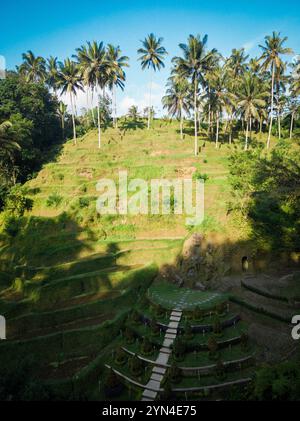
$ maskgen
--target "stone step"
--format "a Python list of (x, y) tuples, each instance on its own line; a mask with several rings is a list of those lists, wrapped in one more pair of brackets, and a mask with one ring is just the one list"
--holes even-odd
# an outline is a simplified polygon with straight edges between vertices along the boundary
[(159, 374), (164, 375), (166, 371), (166, 368), (162, 367), (155, 366), (153, 369), (153, 373), (155, 373)]
[(157, 392), (155, 391), (150, 390), (146, 389), (145, 389), (142, 396), (144, 398), (148, 398), (152, 399), (152, 400), (156, 398), (157, 394)]
[(165, 336), (165, 339), (173, 339), (174, 340), (175, 339), (177, 335), (172, 333), (172, 334), (167, 333)]
[(171, 316), (170, 319), (170, 321), (180, 322), (181, 318), (182, 317), (175, 316)]
[(173, 321), (171, 321), (168, 326), (168, 327), (172, 329), (176, 329), (178, 328), (179, 322), (175, 321), (177, 322)]
[(156, 362), (159, 365), (166, 365), (168, 361), (169, 357), (169, 355), (162, 352), (158, 355)]
[(174, 340), (175, 339), (166, 338), (168, 339), (165, 339), (163, 343), (163, 347), (167, 347), (167, 348), (171, 346), (173, 344)]
[(158, 391), (160, 387), (160, 382), (159, 382), (155, 380), (151, 379), (147, 384), (145, 387), (145, 389), (148, 389), (154, 391), (152, 390), (157, 391)]
[(171, 314), (171, 316), (181, 317), (182, 315), (182, 311), (172, 311)]
[(144, 397), (140, 400), (143, 401), (152, 401), (154, 400), (150, 398), (146, 398)]
[(154, 380), (160, 382), (163, 380), (163, 376), (162, 374), (152, 373), (151, 378), (149, 379)]
[(177, 329), (173, 329), (169, 328), (166, 330), (166, 334), (177, 334)]
[(163, 347), (160, 349), (160, 353), (161, 352), (168, 354), (171, 354), (171, 350), (169, 348)]

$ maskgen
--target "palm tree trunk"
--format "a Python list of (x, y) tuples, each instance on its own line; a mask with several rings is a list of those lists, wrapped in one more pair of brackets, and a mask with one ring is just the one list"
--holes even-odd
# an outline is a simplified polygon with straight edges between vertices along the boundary
[(259, 130), (260, 134), (260, 138), (261, 138), (262, 132), (262, 128), (263, 118), (261, 114), (260, 119), (260, 129)]
[(64, 133), (65, 129), (64, 116), (65, 118), (64, 113), (61, 117), (61, 121), (62, 133), (62, 137), (63, 141), (65, 137)]
[(151, 74), (150, 83), (150, 92), (149, 101), (148, 118), (148, 125), (147, 127), (149, 131), (150, 127), (151, 113), (152, 92), (152, 70), (150, 69)]
[(97, 88), (97, 113), (98, 131), (98, 147), (100, 150), (101, 146), (101, 129), (100, 112), (100, 103), (99, 105), (100, 100), (99, 89), (99, 85)]
[(216, 115), (216, 138), (215, 147), (218, 148), (219, 131), (219, 113), (217, 110)]
[(278, 136), (280, 140), (281, 138), (281, 119), (280, 110), (278, 110)]
[(271, 97), (271, 102), (270, 119), (270, 123), (268, 136), (267, 145), (267, 150), (270, 146), (270, 142), (272, 129), (273, 119), (274, 100), (274, 88), (275, 70), (275, 66), (273, 62), (272, 67), (272, 78)]
[(180, 137), (182, 141), (183, 139), (183, 117), (182, 104), (180, 107)]
[(91, 112), (94, 126), (96, 127), (96, 122), (94, 112), (94, 88), (92, 88), (91, 99)]
[(245, 145), (244, 150), (246, 151), (248, 148), (248, 138), (249, 126), (249, 122), (247, 118), (246, 132)]
[(251, 142), (252, 139), (252, 117), (250, 117), (250, 121), (249, 128), (250, 133), (249, 138)]
[(70, 97), (72, 113), (73, 132), (73, 139), (75, 146), (77, 143), (76, 133), (75, 118), (74, 108), (73, 97), (72, 92), (70, 92)]
[(293, 131), (294, 114), (293, 112), (291, 115), (290, 131), (290, 139), (292, 139)]
[(194, 132), (195, 138), (194, 151), (196, 157), (198, 154), (198, 146), (197, 127), (197, 81), (195, 77), (194, 86)]
[(116, 87), (114, 83), (113, 87), (114, 109), (114, 125), (116, 129), (118, 127), (117, 116), (117, 106), (116, 91)]

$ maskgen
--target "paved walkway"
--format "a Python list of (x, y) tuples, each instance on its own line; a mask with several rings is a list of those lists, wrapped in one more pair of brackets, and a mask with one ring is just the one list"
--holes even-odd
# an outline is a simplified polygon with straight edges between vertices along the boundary
[(157, 396), (158, 392), (160, 389), (161, 382), (167, 370), (165, 366), (167, 364), (172, 351), (171, 346), (176, 338), (178, 330), (178, 326), (181, 319), (182, 314), (181, 305), (184, 304), (184, 297), (183, 302), (178, 304), (178, 306), (174, 309), (172, 311), (169, 322), (168, 328), (165, 334), (163, 344), (161, 348), (154, 367), (152, 371), (152, 374), (150, 379), (146, 386), (142, 396), (142, 401), (153, 401)]

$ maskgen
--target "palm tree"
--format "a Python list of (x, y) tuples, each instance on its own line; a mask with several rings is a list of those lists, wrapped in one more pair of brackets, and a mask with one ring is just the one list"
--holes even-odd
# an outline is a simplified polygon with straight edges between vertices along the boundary
[(239, 108), (242, 115), (246, 122), (246, 127), (245, 150), (249, 149), (248, 148), (248, 136), (250, 130), (250, 137), (251, 139), (252, 125), (252, 119), (255, 118), (259, 119), (259, 109), (266, 106), (266, 102), (265, 98), (269, 95), (267, 91), (262, 91), (262, 85), (258, 77), (249, 72), (244, 75), (241, 84), (237, 93), (237, 97), (238, 99), (237, 104)]
[(82, 76), (79, 68), (77, 64), (73, 61), (68, 58), (63, 61), (65, 62), (60, 64), (60, 68), (58, 76), (58, 85), (61, 90), (61, 94), (69, 94), (71, 106), (72, 115), (73, 131), (73, 136), (74, 144), (77, 144), (76, 130), (75, 119), (75, 112), (74, 103), (76, 95), (78, 90), (83, 90), (82, 81)]
[(46, 67), (47, 72), (46, 76), (46, 80), (49, 87), (53, 89), (56, 96), (57, 96), (57, 91), (58, 85), (57, 87), (58, 75), (59, 68), (58, 70), (59, 65), (57, 57), (50, 56), (47, 60)]
[(132, 105), (128, 110), (128, 114), (127, 114), (129, 118), (130, 118), (134, 121), (137, 121), (139, 117), (138, 107), (134, 105)]
[(208, 96), (208, 101), (211, 107), (215, 114), (216, 118), (216, 132), (215, 145), (218, 149), (219, 132), (220, 118), (224, 109), (229, 106), (233, 106), (235, 99), (235, 95), (228, 90), (228, 84), (229, 74), (226, 70), (226, 68), (219, 68), (212, 73), (211, 78), (211, 88), (210, 93)]
[(289, 100), (288, 107), (288, 116), (289, 114), (291, 118), (290, 123), (290, 138), (291, 140), (293, 135), (293, 131), (294, 121), (296, 116), (299, 116), (300, 112), (300, 102), (297, 98), (293, 97)]
[[(140, 55), (139, 59), (141, 62), (142, 71), (143, 70), (151, 68), (154, 71), (159, 70), (163, 67), (165, 67), (164, 62), (163, 63), (164, 58), (167, 53), (166, 49), (162, 46), (163, 38), (156, 38), (154, 34), (152, 33), (146, 37), (142, 42), (143, 47), (136, 52)], [(148, 113), (148, 131), (150, 128), (151, 112), (152, 80), (152, 74), (151, 72), (150, 91)]]
[(127, 56), (121, 56), (121, 50), (119, 46), (115, 47), (111, 44), (108, 44), (107, 49), (107, 53), (109, 80), (109, 87), (112, 92), (113, 102), (114, 116), (113, 118), (114, 126), (117, 127), (117, 111), (116, 90), (118, 86), (122, 91), (124, 88), (124, 84), (126, 77), (125, 73), (123, 69), (125, 67), (129, 67), (128, 63), (129, 59)]
[(95, 41), (91, 42), (87, 42), (87, 46), (83, 46), (77, 49), (77, 55), (75, 57), (79, 63), (82, 74), (83, 82), (86, 87), (91, 87), (93, 97), (94, 90), (96, 90), (97, 98), (97, 114), (98, 136), (98, 147), (101, 148), (101, 130), (100, 107), (100, 88), (103, 91), (109, 80), (109, 62), (106, 53), (104, 43)]
[(9, 121), (5, 121), (0, 124), (0, 151), (1, 153), (5, 152), (10, 153), (16, 150), (21, 150), (20, 146), (17, 142), (13, 141), (9, 133), (9, 129), (12, 127), (12, 123)]
[(24, 76), (27, 82), (44, 82), (46, 77), (46, 63), (44, 58), (40, 56), (35, 56), (32, 51), (29, 50), (27, 53), (22, 53), (23, 63), (17, 68), (21, 75)]
[(67, 110), (67, 106), (64, 102), (60, 101), (58, 105), (57, 113), (61, 121), (62, 135), (64, 141), (65, 134), (64, 136), (65, 130), (65, 117)]
[(184, 112), (188, 113), (190, 108), (189, 95), (190, 90), (188, 81), (184, 78), (174, 78), (170, 77), (167, 85), (168, 87), (166, 94), (162, 99), (163, 108), (168, 109), (168, 111), (172, 116), (176, 116), (180, 121), (180, 135), (181, 141), (183, 138), (183, 114)]
[(194, 121), (195, 143), (194, 151), (196, 156), (198, 155), (197, 118), (197, 97), (200, 84), (204, 85), (205, 81), (205, 72), (209, 71), (211, 67), (217, 52), (215, 49), (208, 52), (206, 50), (206, 46), (208, 37), (206, 34), (202, 40), (198, 34), (196, 37), (190, 34), (187, 44), (179, 44), (183, 54), (183, 57), (174, 57), (173, 61), (176, 67), (177, 72), (183, 76), (190, 78), (193, 86), (194, 96)]
[(242, 76), (246, 70), (246, 63), (249, 57), (249, 55), (245, 55), (245, 50), (246, 49), (243, 48), (239, 49), (232, 49), (232, 51), (230, 56), (226, 61), (225, 65), (228, 71), (228, 68), (232, 73), (234, 79), (235, 79)]
[(280, 69), (282, 65), (282, 61), (279, 55), (292, 54), (292, 49), (284, 47), (284, 43), (287, 41), (288, 37), (281, 38), (279, 33), (274, 31), (272, 36), (265, 36), (265, 45), (259, 45), (263, 52), (259, 60), (263, 62), (262, 65), (262, 69), (265, 70), (270, 69), (272, 77), (271, 82), (271, 98), (270, 119), (269, 130), (267, 144), (267, 148), (271, 147), (270, 146), (270, 142), (272, 129), (273, 120), (274, 102), (274, 88), (275, 82), (276, 70)]

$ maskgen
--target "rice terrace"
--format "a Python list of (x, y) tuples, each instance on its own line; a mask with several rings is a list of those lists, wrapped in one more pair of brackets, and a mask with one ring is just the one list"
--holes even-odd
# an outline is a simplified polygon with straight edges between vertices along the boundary
[[(187, 20), (175, 35), (170, 26), (146, 13), (143, 2), (136, 7), (141, 20), (135, 27), (132, 6), (122, 6), (120, 13), (132, 26), (132, 35), (125, 30), (119, 16), (114, 16), (121, 27), (112, 32), (114, 13), (107, 4), (104, 10), (85, 11), (81, 17), (73, 12), (66, 18), (73, 34), (53, 18), (46, 28), (30, 26), (20, 32), (19, 44), (10, 40), (0, 46), (3, 57), (0, 73), (0, 401), (192, 402), (215, 401), (300, 401), (300, 391), (300, 269), (300, 55), (299, 32), (300, 8), (292, 2), (286, 17), (292, 24), (281, 29), (276, 10), (267, 24), (260, 16), (250, 44), (242, 22), (256, 17), (254, 10), (230, 5), (239, 18), (222, 36), (221, 30), (212, 33), (214, 11), (204, 6), (208, 23), (196, 24), (195, 18), (201, 16), (199, 6), (188, 0), (186, 6), (174, 5), (173, 18), (179, 23), (181, 7), (186, 7)], [(216, 20), (224, 30), (221, 17), (226, 17), (225, 2), (217, 2)], [(173, 10), (167, 0), (160, 19)], [(103, 27), (92, 20), (103, 16)], [(43, 6), (51, 13), (50, 1)], [(267, 29), (277, 21), (274, 31)], [(35, 0), (27, 6), (32, 11)]]

